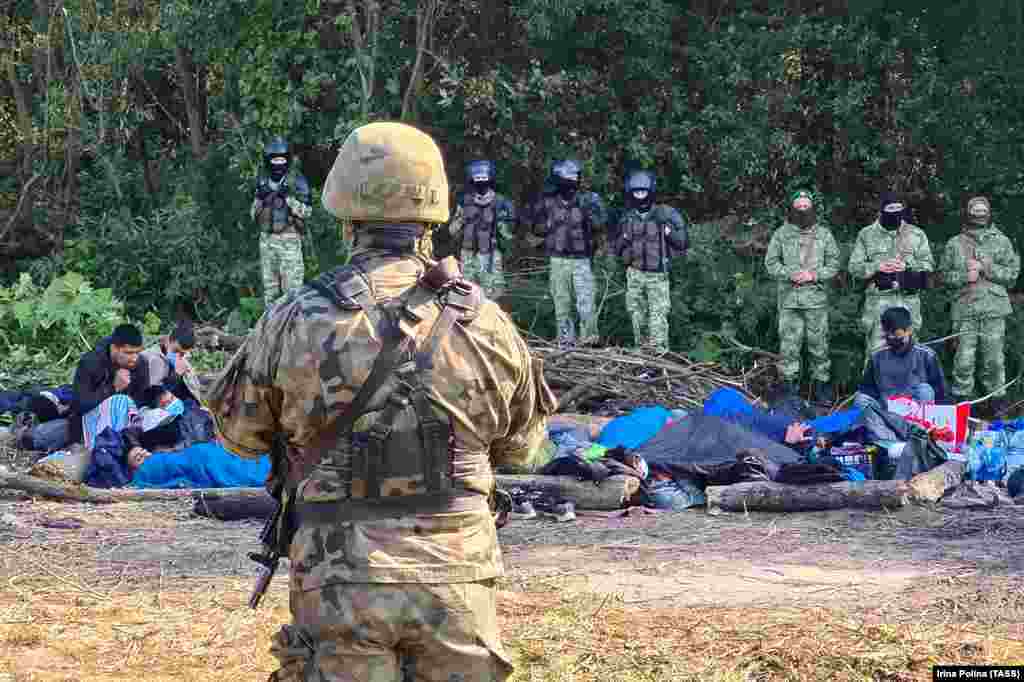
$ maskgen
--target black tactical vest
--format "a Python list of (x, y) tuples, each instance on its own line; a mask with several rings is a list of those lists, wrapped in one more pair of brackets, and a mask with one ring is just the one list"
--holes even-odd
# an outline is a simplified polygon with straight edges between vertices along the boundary
[(496, 210), (497, 198), (486, 206), (480, 206), (468, 199), (463, 208), (464, 217), (462, 243), (462, 249), (483, 254), (489, 254), (495, 249), (496, 231), (497, 233)]
[(663, 224), (656, 221), (655, 210), (650, 210), (645, 217), (631, 211), (620, 236), (623, 241), (622, 256), (626, 266), (631, 267), (647, 272), (664, 272), (668, 262)]
[(592, 246), (591, 227), (582, 210), (575, 201), (567, 204), (557, 197), (549, 196), (543, 199), (544, 214), (546, 218), (546, 250), (549, 255), (558, 257), (585, 258), (592, 254)]

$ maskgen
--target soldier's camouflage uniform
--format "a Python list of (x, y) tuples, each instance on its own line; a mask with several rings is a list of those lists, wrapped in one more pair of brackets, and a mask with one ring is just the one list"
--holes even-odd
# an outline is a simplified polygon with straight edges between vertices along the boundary
[[(935, 265), (928, 237), (922, 229), (904, 221), (900, 228), (892, 230), (885, 228), (877, 220), (864, 228), (857, 235), (848, 265), (848, 270), (853, 277), (862, 280), (871, 280), (880, 272), (879, 267), (883, 261), (898, 258), (903, 259), (907, 271), (934, 272)], [(879, 289), (875, 281), (868, 281), (866, 289), (861, 321), (865, 335), (866, 357), (885, 346), (880, 320), (881, 314), (890, 307), (899, 306), (910, 310), (915, 336), (922, 325), (921, 302), (918, 292), (901, 289), (898, 285), (886, 290)]]
[[(672, 257), (685, 253), (688, 238), (685, 221), (679, 211), (666, 205), (655, 204), (645, 215), (636, 209), (628, 209), (619, 220), (616, 253), (626, 264), (627, 283), (626, 306), (632, 321), (635, 341), (638, 346), (649, 346), (660, 353), (669, 349), (669, 330), (668, 317), (671, 307), (669, 280), (669, 268)], [(671, 231), (665, 235), (666, 227)]]
[[(777, 280), (778, 314), (778, 331), (780, 340), (781, 370), (784, 381), (797, 384), (800, 374), (802, 348), (805, 342), (810, 360), (809, 368), (812, 379), (823, 384), (830, 380), (828, 283), (839, 272), (839, 250), (831, 230), (817, 223), (805, 230), (787, 221), (773, 234), (766, 253), (765, 264), (769, 276)], [(817, 273), (815, 281), (799, 285), (792, 282), (790, 277), (803, 269)]]
[(463, 273), (467, 278), (480, 284), (489, 298), (498, 299), (505, 293), (505, 280), (503, 266), (503, 254), (515, 238), (516, 213), (514, 204), (501, 194), (494, 194), (486, 204), (476, 203), (472, 195), (466, 194), (461, 198), (449, 227), (450, 234), (460, 239)]
[(596, 342), (598, 335), (595, 302), (595, 284), (591, 263), (599, 236), (594, 232), (607, 224), (607, 209), (598, 195), (592, 192), (577, 192), (571, 201), (567, 201), (555, 194), (544, 196), (533, 208), (530, 219), (534, 236), (543, 238), (549, 259), (551, 294), (554, 302), (558, 339), (560, 343), (575, 343), (577, 338), (573, 315), (573, 301), (579, 318), (580, 340), (584, 343)]
[[(1018, 277), (1020, 266), (1019, 256), (1009, 238), (992, 224), (983, 228), (973, 228), (969, 225), (958, 235), (949, 240), (943, 254), (942, 270), (945, 284), (955, 289), (951, 313), (954, 333), (960, 333), (954, 362), (953, 391), (957, 397), (971, 397), (974, 393), (976, 356), (981, 355), (981, 365), (978, 378), (986, 393), (997, 391), (993, 397), (1000, 398), (1006, 394), (1001, 389), (1005, 383), (1005, 320), (1013, 312), (1007, 289), (1013, 285)], [(969, 259), (981, 261), (983, 265), (977, 283), (967, 283), (967, 263)]]
[[(331, 516), (303, 519), (290, 548), (292, 625), (284, 626), (273, 641), (273, 652), (282, 663), (272, 680), (298, 682), (303, 680), (397, 682), (401, 665), (415, 682), (460, 680), (485, 682), (505, 680), (511, 670), (496, 624), (494, 580), (503, 572), (495, 525), (484, 498), (493, 488), (492, 464), (521, 464), (545, 440), (546, 416), (557, 406), (544, 381), (540, 360), (534, 360), (512, 321), (494, 302), (484, 301), (475, 320), (456, 324), (435, 351), (428, 396), (435, 409), (449, 415), (453, 432), (451, 450), (456, 477), (484, 500), (484, 506), (457, 512), (384, 513), (377, 517), (342, 520)], [(268, 452), (275, 431), (286, 436), (291, 469), (305, 473), (324, 455), (307, 449), (330, 417), (350, 403), (369, 374), (382, 341), (364, 311), (341, 309), (308, 285), (271, 307), (209, 391), (208, 401), (225, 446), (245, 458)], [(404, 299), (408, 313), (402, 323), (422, 347), (440, 311), (436, 293), (417, 286), (428, 263), (422, 258), (372, 250), (372, 238), (352, 260), (366, 276), (375, 300)], [(299, 503), (354, 504), (366, 493), (355, 480), (348, 499), (337, 485), (338, 472), (325, 464), (315, 468), (298, 490)], [(410, 479), (385, 485), (385, 494), (418, 494), (423, 482)], [(354, 443), (371, 431), (374, 424), (372, 413), (356, 422)]]
[(286, 178), (289, 194), (282, 202), (274, 193), (262, 200), (258, 197), (254, 198), (250, 211), (251, 218), (260, 226), (260, 249), (262, 280), (265, 303), (268, 307), (284, 294), (301, 287), (305, 278), (302, 245), (303, 222), (312, 214), (309, 186), (304, 177), (296, 173), (290, 173)]

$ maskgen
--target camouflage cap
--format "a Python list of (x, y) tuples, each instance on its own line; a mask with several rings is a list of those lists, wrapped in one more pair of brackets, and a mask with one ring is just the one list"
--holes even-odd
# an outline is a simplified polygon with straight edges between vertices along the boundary
[(797, 210), (806, 210), (813, 208), (814, 202), (813, 194), (806, 190), (799, 190), (794, 192), (790, 199), (790, 206)]
[(362, 126), (351, 133), (343, 144), (326, 180), (322, 196), (323, 207), (335, 217), (345, 220), (445, 223), (450, 219), (449, 186), (440, 149), (429, 135), (409, 125), (391, 122), (378, 122)]

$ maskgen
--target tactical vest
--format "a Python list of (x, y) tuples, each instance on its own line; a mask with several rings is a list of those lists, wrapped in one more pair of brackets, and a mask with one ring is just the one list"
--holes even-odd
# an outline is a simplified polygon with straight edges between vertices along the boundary
[(284, 198), (276, 193), (271, 193), (264, 201), (264, 207), (260, 212), (258, 216), (259, 223), (262, 231), (269, 234), (281, 234), (287, 232), (295, 232), (290, 220), (290, 211)]
[(622, 255), (625, 265), (646, 272), (661, 272), (666, 270), (668, 258), (664, 228), (665, 224), (657, 222), (656, 210), (652, 209), (643, 217), (631, 211), (623, 228), (621, 237), (624, 241)]
[(549, 196), (543, 199), (543, 205), (546, 217), (546, 250), (549, 255), (558, 257), (581, 258), (589, 257), (592, 252), (591, 226), (575, 200), (567, 205), (560, 198)]
[(489, 204), (481, 206), (468, 199), (463, 207), (464, 222), (463, 226), (462, 249), (476, 253), (489, 254), (494, 250), (497, 230), (496, 211), (497, 198)]
[[(465, 280), (438, 274), (437, 266), (428, 271), (418, 284), (393, 301), (378, 303), (373, 294), (371, 280), (356, 266), (350, 265), (316, 279), (310, 285), (343, 310), (363, 310), (385, 342), (366, 381), (350, 407), (349, 423), (365, 418), (373, 421), (367, 430), (341, 435), (330, 449), (330, 457), (317, 468), (318, 489), (332, 488), (331, 500), (344, 503), (328, 512), (337, 520), (379, 517), (380, 513), (428, 513), (460, 510), (468, 501), (478, 505), (487, 498), (484, 491), (467, 489), (462, 480), (489, 466), (488, 453), (456, 452), (449, 416), (434, 407), (429, 398), (435, 350), (456, 323), (472, 324), (484, 299), (478, 286)], [(430, 308), (436, 309), (440, 297), (441, 312), (422, 348), (416, 348), (412, 332)]]

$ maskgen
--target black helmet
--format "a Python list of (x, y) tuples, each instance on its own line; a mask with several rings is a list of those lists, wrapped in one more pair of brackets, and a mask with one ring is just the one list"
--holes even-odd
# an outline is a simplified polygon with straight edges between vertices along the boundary
[(626, 178), (625, 185), (626, 200), (633, 207), (645, 212), (653, 206), (656, 186), (656, 179), (653, 173), (643, 170), (636, 170), (629, 173)]
[(554, 162), (551, 167), (551, 176), (554, 181), (558, 191), (564, 198), (568, 199), (572, 197), (579, 188), (580, 183), (581, 169), (579, 162), (573, 160), (567, 159)]
[(470, 162), (466, 166), (466, 181), (467, 187), (472, 189), (476, 194), (481, 195), (486, 194), (489, 190), (494, 189), (496, 184), (495, 179), (496, 174), (495, 169), (495, 165), (492, 161), (486, 160), (475, 160)]
[(271, 178), (275, 181), (279, 181), (287, 174), (290, 161), (290, 148), (288, 142), (278, 135), (272, 139), (265, 147), (264, 152), (264, 158), (270, 173)]

